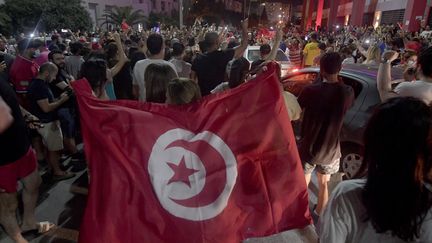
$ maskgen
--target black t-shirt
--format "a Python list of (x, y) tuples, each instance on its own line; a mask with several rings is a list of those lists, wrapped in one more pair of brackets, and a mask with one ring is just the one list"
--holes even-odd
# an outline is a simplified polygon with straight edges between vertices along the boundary
[(142, 52), (140, 51), (136, 51), (132, 54), (131, 55), (130, 60), (131, 58), (130, 64), (130, 68), (133, 69), (135, 65), (138, 61), (146, 59), (146, 55)]
[[(59, 98), (61, 94), (65, 92), (66, 91), (62, 89), (57, 86), (57, 85), (62, 82), (67, 82), (65, 83), (70, 84), (70, 80), (71, 78), (69, 74), (63, 69), (59, 68), (58, 75), (57, 73), (56, 79), (49, 83), (49, 87), (55, 99)], [(60, 106), (60, 108), (72, 108), (74, 107), (74, 103), (75, 101), (72, 96), (71, 98)]]
[(259, 70), (256, 70), (261, 64), (265, 62), (266, 61), (262, 59), (258, 59), (260, 60), (253, 61), (251, 65), (251, 69), (249, 69), (255, 73), (255, 72)]
[(202, 95), (208, 95), (214, 88), (225, 80), (225, 73), (226, 67), (229, 61), (233, 59), (235, 53), (234, 49), (229, 49), (222, 51), (214, 51), (209, 53), (198, 55), (194, 60), (192, 64), (192, 69), (196, 74), (198, 78), (198, 82)]
[(9, 82), (9, 75), (10, 67), (11, 67), (13, 62), (14, 62), (15, 57), (11, 55), (3, 52), (0, 52), (0, 61), (3, 59), (6, 65), (6, 69), (5, 71), (0, 73), (0, 81)]
[(341, 157), (339, 136), (343, 123), (343, 119), (346, 112), (352, 105), (354, 100), (354, 93), (351, 87), (341, 83), (333, 83), (322, 82), (310, 85), (304, 88), (298, 99), (300, 105), (304, 111), (301, 133), (301, 139), (299, 143), (299, 151), (302, 161), (314, 164), (329, 165)]
[(55, 98), (57, 98), (65, 91), (61, 89), (56, 85), (62, 82), (67, 82), (65, 83), (69, 84), (69, 80), (68, 80), (66, 71), (59, 69), (56, 79), (49, 83), (50, 90), (51, 90), (54, 97)]
[(56, 111), (52, 111), (47, 113), (42, 110), (38, 104), (37, 101), (45, 99), (48, 99), (49, 103), (51, 103), (55, 100), (52, 92), (48, 84), (44, 80), (38, 79), (33, 79), (28, 89), (28, 95), (30, 102), (30, 112), (34, 115), (39, 118), (42, 123), (48, 123), (57, 120)]
[(28, 150), (30, 146), (30, 140), (28, 135), (27, 130), (26, 124), (22, 116), (15, 92), (10, 85), (6, 82), (0, 80), (0, 95), (5, 102), (11, 109), (14, 120), (10, 127), (2, 133), (0, 133), (0, 166), (8, 164), (18, 160), (25, 155)]
[[(117, 99), (133, 99), (132, 88), (133, 90), (132, 80), (133, 82), (132, 74), (131, 65), (130, 67), (130, 62), (128, 60), (123, 66), (116, 76), (113, 77), (113, 82), (115, 94)], [(109, 60), (108, 63), (109, 68), (111, 68), (115, 66), (116, 65), (118, 61), (114, 60)]]

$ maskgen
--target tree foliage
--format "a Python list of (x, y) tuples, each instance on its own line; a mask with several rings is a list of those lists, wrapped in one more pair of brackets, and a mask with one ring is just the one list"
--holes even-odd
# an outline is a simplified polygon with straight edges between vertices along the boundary
[(102, 16), (106, 18), (106, 21), (102, 24), (106, 24), (121, 25), (124, 19), (129, 26), (135, 25), (139, 23), (144, 23), (146, 20), (146, 18), (143, 11), (141, 10), (135, 10), (130, 6), (122, 7), (118, 7), (116, 6), (111, 9), (113, 10), (105, 11), (104, 15)]
[(173, 10), (171, 14), (171, 16), (169, 16), (163, 13), (158, 13), (150, 12), (147, 23), (150, 28), (157, 26), (159, 23), (164, 25), (167, 26), (178, 26), (179, 24), (179, 15), (177, 11)]
[(75, 30), (89, 30), (92, 26), (92, 22), (89, 14), (85, 8), (81, 4), (81, 0), (45, 0), (41, 1), (27, 0), (5, 0), (4, 4), (0, 6), (0, 27), (3, 32), (8, 30), (15, 33), (26, 31), (31, 31), (35, 30), (42, 31), (58, 30), (63, 28)]

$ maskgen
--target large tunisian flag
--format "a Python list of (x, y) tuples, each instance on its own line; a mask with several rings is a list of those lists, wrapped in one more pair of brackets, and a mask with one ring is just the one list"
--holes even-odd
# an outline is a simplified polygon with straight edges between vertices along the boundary
[(239, 242), (246, 238), (265, 236), (291, 229), (305, 227), (311, 223), (308, 207), (308, 194), (290, 122), (274, 70), (269, 70), (256, 80), (229, 91), (207, 97), (197, 103), (181, 106), (172, 106), (131, 101), (102, 101), (92, 97), (89, 85), (84, 79), (74, 83), (79, 105), (86, 153), (90, 171), (90, 184), (88, 202), (80, 232), (79, 242), (99, 243), (210, 242)]

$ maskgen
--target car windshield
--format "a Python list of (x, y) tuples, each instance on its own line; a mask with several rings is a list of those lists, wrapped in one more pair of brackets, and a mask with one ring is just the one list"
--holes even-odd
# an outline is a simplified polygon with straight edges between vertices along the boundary
[[(259, 49), (257, 49), (253, 50), (249, 49), (247, 59), (251, 62), (253, 62), (260, 59), (260, 53)], [(276, 61), (280, 62), (283, 61), (288, 61), (288, 59), (287, 57), (282, 50), (278, 50), (276, 57)]]
[(248, 50), (248, 57), (247, 59), (251, 62), (252, 62), (256, 61), (260, 59), (260, 53), (259, 49), (255, 50)]

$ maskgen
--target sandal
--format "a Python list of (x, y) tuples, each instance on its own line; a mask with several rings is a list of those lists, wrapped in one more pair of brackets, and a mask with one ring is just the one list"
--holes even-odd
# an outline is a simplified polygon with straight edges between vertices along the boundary
[(54, 181), (60, 181), (69, 179), (75, 177), (76, 174), (67, 172), (63, 172), (65, 173), (61, 175), (57, 175), (53, 174), (52, 179)]
[(40, 222), (36, 224), (37, 226), (37, 228), (23, 231), (22, 232), (23, 237), (30, 236), (38, 236), (46, 233), (50, 231), (56, 227), (57, 226), (53, 223), (46, 221), (42, 222)]

